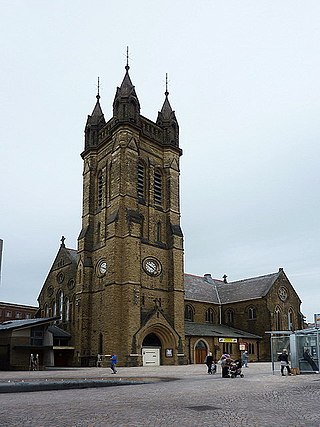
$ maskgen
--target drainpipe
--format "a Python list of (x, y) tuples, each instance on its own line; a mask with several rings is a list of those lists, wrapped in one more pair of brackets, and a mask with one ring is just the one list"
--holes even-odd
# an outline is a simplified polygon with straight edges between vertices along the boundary
[(222, 309), (221, 302), (217, 288), (217, 286), (215, 286), (216, 293), (219, 305), (219, 323), (221, 326), (222, 322)]

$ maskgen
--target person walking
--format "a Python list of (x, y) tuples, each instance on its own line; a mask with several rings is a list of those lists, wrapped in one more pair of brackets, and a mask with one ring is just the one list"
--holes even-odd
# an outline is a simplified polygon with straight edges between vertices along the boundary
[(110, 367), (112, 371), (112, 374), (116, 374), (117, 372), (116, 368), (117, 362), (117, 358), (116, 354), (112, 354), (111, 359), (110, 357), (111, 363)]
[(283, 349), (282, 353), (278, 356), (278, 361), (280, 361), (281, 371), (281, 375), (284, 376), (285, 376), (284, 372), (284, 368), (286, 367), (288, 376), (289, 375), (291, 375), (291, 370), (289, 365), (289, 361), (288, 354), (286, 349)]
[(206, 357), (205, 362), (205, 363), (207, 366), (208, 370), (208, 374), (212, 374), (213, 357), (211, 352), (210, 351)]
[(248, 351), (244, 351), (241, 358), (242, 363), (242, 367), (244, 367), (248, 368)]
[(229, 354), (223, 354), (221, 357), (220, 361), (221, 365), (221, 370), (222, 378), (228, 378), (230, 377), (229, 373), (229, 369), (231, 364), (231, 359)]

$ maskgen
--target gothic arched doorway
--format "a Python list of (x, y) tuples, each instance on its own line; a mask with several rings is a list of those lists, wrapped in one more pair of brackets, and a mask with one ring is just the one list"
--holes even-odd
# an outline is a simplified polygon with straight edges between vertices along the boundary
[(149, 333), (144, 339), (142, 345), (142, 354), (143, 366), (159, 366), (160, 364), (160, 360), (161, 342), (158, 336), (154, 333)]
[(207, 354), (207, 347), (204, 341), (200, 340), (201, 341), (198, 341), (195, 347), (195, 358), (194, 363), (197, 364), (203, 364), (206, 356)]

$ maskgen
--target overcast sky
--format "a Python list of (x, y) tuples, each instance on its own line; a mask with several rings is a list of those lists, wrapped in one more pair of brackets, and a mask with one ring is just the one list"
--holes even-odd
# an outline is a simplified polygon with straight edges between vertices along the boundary
[(83, 132), (87, 116), (94, 108), (98, 75), (101, 83), (101, 105), (107, 120), (111, 117), (114, 95), (124, 76), (127, 44), (130, 51), (130, 75), (139, 99), (143, 115), (155, 121), (164, 100), (165, 72), (169, 75), (169, 98), (180, 125), (181, 167), (181, 218), (185, 239), (185, 272), (200, 275), (210, 272), (215, 279), (227, 274), (230, 281), (272, 273), (282, 267), (302, 300), (302, 311), (310, 322), (320, 310), (320, 227), (319, 223), (320, 85), (320, 0), (279, 0), (163, 1), (0, 0), (0, 118), (0, 181), (1, 189), (0, 236), (4, 241), (0, 301), (34, 305), (64, 235), (67, 247), (76, 248), (81, 225)]

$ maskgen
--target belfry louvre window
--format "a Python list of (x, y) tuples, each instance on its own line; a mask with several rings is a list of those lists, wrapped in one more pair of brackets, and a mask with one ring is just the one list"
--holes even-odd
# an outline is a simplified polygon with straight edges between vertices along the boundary
[(101, 170), (98, 175), (98, 207), (101, 208), (103, 204), (103, 178)]
[(141, 162), (138, 163), (137, 180), (137, 191), (138, 199), (143, 200), (145, 199), (145, 168), (143, 163)]
[(161, 205), (162, 203), (162, 175), (160, 171), (158, 170), (156, 170), (154, 174), (154, 200), (155, 204), (157, 204)]

